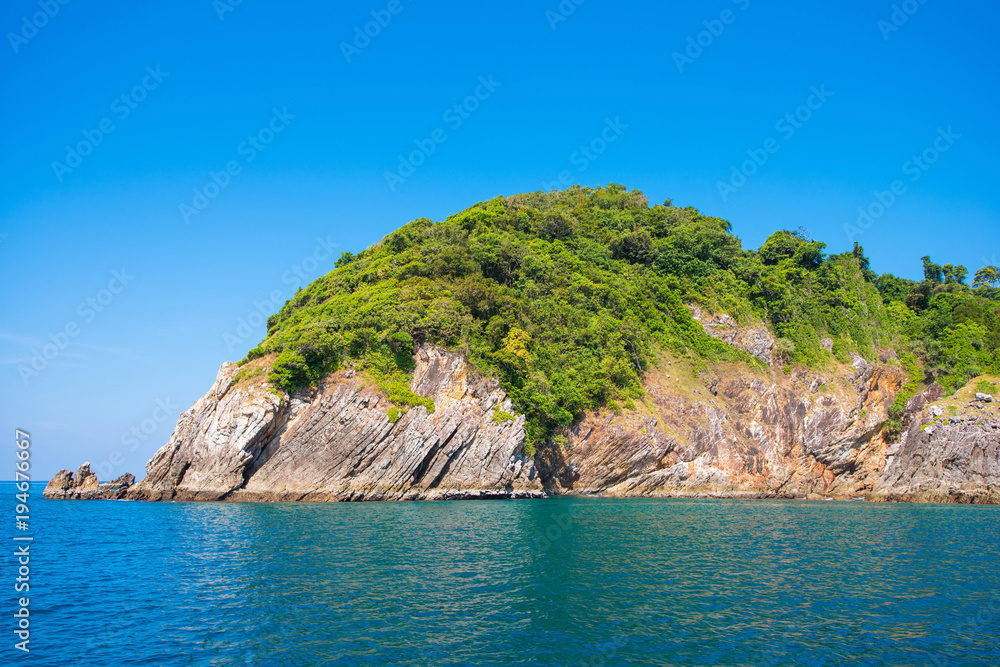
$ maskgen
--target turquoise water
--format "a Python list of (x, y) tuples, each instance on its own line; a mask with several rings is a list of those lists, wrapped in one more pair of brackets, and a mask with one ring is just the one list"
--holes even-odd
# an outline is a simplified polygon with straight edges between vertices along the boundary
[[(503, 502), (371, 504), (153, 504), (118, 502), (43, 501), (38, 488), (31, 500), (31, 652), (26, 660), (14, 650), (13, 622), (5, 629), (0, 663), (55, 665), (896, 665), (1000, 664), (1000, 507), (804, 502), (573, 499)], [(11, 591), (16, 565), (5, 548), (3, 589)], [(2, 506), (12, 517), (13, 487), (4, 484)], [(5, 608), (15, 610), (12, 596), (4, 597)]]

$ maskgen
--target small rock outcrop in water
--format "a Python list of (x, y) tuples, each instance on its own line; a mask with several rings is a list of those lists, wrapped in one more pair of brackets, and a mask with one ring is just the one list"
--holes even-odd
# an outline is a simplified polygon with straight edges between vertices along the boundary
[(56, 475), (47, 485), (42, 496), (48, 499), (121, 499), (125, 497), (128, 491), (135, 483), (135, 478), (131, 473), (126, 473), (113, 481), (101, 483), (95, 474), (91, 471), (89, 463), (85, 463), (74, 473), (68, 470), (60, 470)]

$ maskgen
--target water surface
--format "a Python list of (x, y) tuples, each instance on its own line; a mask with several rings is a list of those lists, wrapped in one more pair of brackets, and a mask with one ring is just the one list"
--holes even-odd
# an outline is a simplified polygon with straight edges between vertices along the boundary
[[(999, 507), (809, 502), (646, 500), (563, 498), (538, 501), (338, 504), (157, 504), (98, 501), (42, 501), (39, 487), (32, 498), (32, 652), (26, 661), (13, 650), (13, 633), (6, 633), (0, 661), (42, 665), (760, 665), (1000, 664), (1000, 511)], [(10, 554), (4, 560), (5, 590), (11, 590), (16, 567)], [(6, 483), (1, 506), (12, 516), (14, 487)]]

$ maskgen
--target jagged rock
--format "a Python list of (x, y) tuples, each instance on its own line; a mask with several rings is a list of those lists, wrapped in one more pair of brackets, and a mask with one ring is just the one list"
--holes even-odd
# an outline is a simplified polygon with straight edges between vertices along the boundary
[(533, 458), (523, 456), (524, 416), (495, 421), (496, 411), (517, 412), (496, 380), (475, 376), (460, 355), (425, 345), (418, 348), (411, 390), (434, 401), (434, 412), (418, 406), (390, 422), (387, 398), (360, 374), (332, 373), (319, 386), (287, 395), (271, 390), (263, 373), (236, 381), (237, 366), (224, 363), (211, 390), (180, 418), (171, 439), (147, 464), (147, 477), (137, 485), (127, 478), (100, 485), (86, 464), (75, 474), (61, 470), (46, 489), (46, 498), (104, 497), (106, 487), (128, 487), (127, 498), (149, 500), (393, 500), (539, 497), (547, 494), (580, 493), (619, 496), (806, 497), (983, 502), (1000, 502), (999, 424), (985, 415), (931, 423), (935, 412), (926, 408), (945, 394), (936, 382), (907, 402), (900, 441), (890, 442), (882, 429), (890, 408), (909, 377), (897, 364), (865, 363), (850, 371), (819, 376), (800, 369), (788, 375), (755, 370), (753, 374), (716, 369), (700, 378), (707, 393), (689, 385), (690, 369), (669, 367), (676, 380), (655, 366), (646, 373), (643, 409), (586, 414)]
[(81, 499), (85, 500), (120, 499), (125, 497), (129, 489), (135, 482), (135, 477), (129, 472), (110, 482), (100, 483), (97, 477), (91, 470), (89, 462), (83, 464), (75, 474), (68, 470), (60, 470), (47, 485), (42, 496), (48, 499)]
[(851, 365), (858, 371), (862, 372), (868, 368), (868, 362), (864, 358), (860, 356), (855, 353), (850, 353), (851, 361)]
[(975, 396), (976, 400), (986, 403), (993, 403), (993, 396), (989, 394), (981, 393), (976, 392)]
[(902, 436), (896, 454), (887, 459), (885, 469), (876, 488), (877, 497), (888, 500), (915, 500), (933, 502), (955, 502), (1000, 503), (1000, 433), (995, 422), (980, 423), (976, 420), (952, 419), (927, 426), (919, 418), (919, 414), (927, 404), (942, 397), (945, 390), (934, 382), (929, 389), (909, 401), (904, 419), (906, 430)]
[[(691, 402), (682, 391), (663, 381), (655, 371), (646, 375), (647, 405), (652, 402), (655, 421), (637, 422), (632, 415), (588, 415), (566, 434), (569, 440), (561, 469), (545, 471), (563, 492), (632, 496), (651, 495), (727, 495), (745, 497), (800, 497), (812, 492), (853, 496), (877, 479), (878, 462), (884, 454), (884, 444), (875, 437), (896, 394), (905, 381), (905, 375), (894, 367), (869, 367), (853, 392), (829, 392), (814, 397), (808, 389), (817, 387), (815, 378), (780, 375), (777, 383), (760, 378), (731, 376), (718, 381), (716, 400)], [(870, 413), (865, 420), (857, 417), (861, 408)]]
[(524, 416), (497, 423), (493, 418), (495, 411), (516, 412), (496, 380), (474, 376), (460, 355), (429, 346), (418, 348), (411, 390), (435, 402), (433, 414), (422, 406), (411, 409), (393, 424), (387, 416), (391, 406), (378, 390), (343, 372), (329, 376), (316, 388), (299, 391), (289, 397), (278, 396), (266, 387), (233, 383), (237, 367), (224, 363), (210, 392), (181, 417), (172, 438), (147, 464), (147, 477), (129, 492), (136, 499), (235, 500), (376, 500), (541, 497), (544, 493), (532, 459), (522, 454)]
[(74, 488), (73, 474), (70, 470), (62, 469), (56, 473), (52, 480), (50, 480), (43, 492), (43, 497), (48, 498), (60, 498), (65, 497), (70, 490)]
[[(880, 431), (888, 410), (906, 381), (906, 374), (896, 366), (863, 365), (852, 392), (826, 394), (813, 399), (796, 386), (795, 378), (780, 379), (776, 385), (751, 378), (730, 378), (719, 382), (719, 402), (692, 402), (651, 373), (645, 385), (660, 427), (627, 416), (589, 415), (567, 434), (569, 442), (557, 470), (545, 471), (561, 492), (630, 496), (666, 496), (801, 497), (818, 492), (826, 497), (945, 502), (1000, 502), (1000, 461), (998, 425), (955, 419), (948, 425), (928, 426), (919, 418), (926, 405), (943, 397), (945, 389), (935, 383), (909, 401), (903, 421), (906, 431), (899, 443), (889, 444)], [(856, 416), (864, 409), (867, 419)]]
[(770, 366), (773, 361), (773, 349), (776, 341), (765, 327), (756, 327), (740, 328), (732, 317), (724, 313), (717, 314), (710, 317), (698, 306), (688, 305), (693, 319), (701, 324), (705, 331), (712, 337), (723, 341), (732, 346), (745, 351)]
[(833, 339), (827, 337), (820, 340), (820, 344), (823, 349), (831, 353), (833, 349)]

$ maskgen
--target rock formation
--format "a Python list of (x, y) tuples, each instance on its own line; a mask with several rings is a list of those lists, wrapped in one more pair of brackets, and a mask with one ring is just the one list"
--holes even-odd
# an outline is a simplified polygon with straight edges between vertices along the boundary
[(693, 319), (700, 324), (709, 335), (730, 345), (743, 350), (770, 366), (773, 360), (773, 349), (775, 345), (775, 340), (764, 326), (745, 327), (739, 327), (734, 319), (727, 314), (723, 313), (710, 316), (697, 306), (688, 306)]
[[(496, 380), (476, 376), (458, 354), (426, 345), (418, 347), (411, 390), (434, 401), (434, 410), (414, 407), (392, 421), (387, 397), (350, 369), (331, 374), (317, 387), (287, 395), (268, 386), (263, 358), (242, 367), (224, 363), (211, 390), (180, 417), (171, 439), (147, 464), (145, 480), (133, 486), (131, 475), (100, 485), (86, 464), (75, 474), (62, 470), (44, 491), (47, 498), (126, 498), (146, 500), (188, 500), (311, 501), (518, 498), (577, 493), (625, 496), (827, 497), (940, 502), (1000, 502), (1000, 415), (995, 407), (969, 397), (944, 418), (942, 387), (934, 384), (908, 402), (898, 442), (883, 434), (889, 410), (908, 378), (889, 350), (870, 363), (855, 355), (853, 363), (822, 372), (788, 369), (771, 371), (736, 363), (713, 369), (665, 356), (644, 378), (646, 394), (632, 409), (587, 414), (532, 457), (523, 455), (524, 417), (506, 418), (516, 411)], [(729, 342), (768, 362), (774, 339), (756, 332), (731, 331), (734, 322), (715, 316), (702, 322)]]
[(129, 489), (135, 482), (135, 477), (129, 472), (110, 482), (100, 483), (97, 476), (91, 471), (89, 462), (84, 464), (74, 473), (68, 470), (60, 470), (56, 475), (47, 485), (42, 496), (48, 499), (121, 499), (125, 497)]
[(955, 406), (955, 416), (945, 417), (943, 409), (932, 404), (943, 397), (944, 389), (933, 383), (926, 391), (910, 399), (904, 419), (905, 430), (898, 443), (888, 448), (885, 469), (879, 480), (878, 493), (888, 500), (917, 500), (933, 502), (1000, 502), (1000, 414), (974, 401), (960, 409)]
[(674, 379), (657, 369), (647, 374), (645, 403), (639, 410), (617, 415), (610, 411), (589, 416), (569, 430), (561, 461), (551, 468), (560, 487), (568, 491), (617, 495), (717, 495), (795, 497), (818, 493), (853, 497), (875, 491), (884, 444), (878, 436), (879, 428), (905, 378), (900, 368), (873, 366), (842, 379), (799, 371), (772, 383), (750, 372), (712, 380), (704, 390), (697, 388), (704, 383), (677, 381), (692, 373), (687, 366), (675, 369), (682, 377)]
[(524, 417), (508, 421), (494, 418), (498, 411), (511, 413), (515, 410), (495, 379), (473, 377), (460, 355), (424, 345), (416, 353), (416, 367), (411, 385), (415, 392), (434, 401), (434, 413), (419, 405), (391, 422), (387, 398), (348, 369), (328, 376), (318, 387), (283, 396), (271, 391), (262, 375), (256, 380), (236, 380), (237, 366), (224, 363), (210, 392), (181, 416), (171, 440), (149, 461), (146, 478), (129, 492), (129, 498), (155, 500), (376, 500), (541, 497), (544, 493), (532, 459), (522, 453)]

